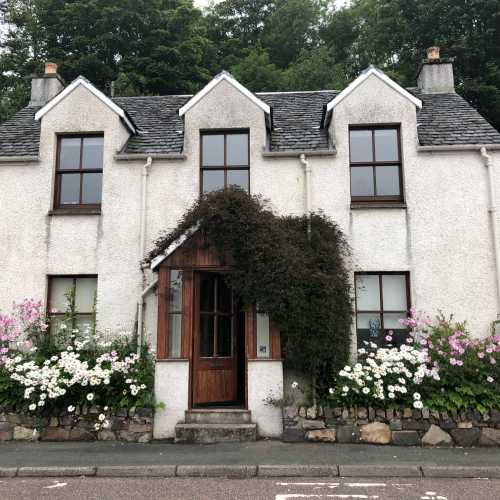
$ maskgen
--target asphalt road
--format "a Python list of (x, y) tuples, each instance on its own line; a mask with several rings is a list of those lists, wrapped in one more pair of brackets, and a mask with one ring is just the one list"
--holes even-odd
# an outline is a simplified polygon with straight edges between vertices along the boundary
[(182, 500), (293, 500), (297, 499), (324, 500), (330, 499), (431, 500), (500, 500), (500, 480), (464, 479), (395, 479), (371, 478), (367, 479), (345, 478), (322, 480), (296, 478), (275, 480), (265, 479), (232, 480), (228, 479), (161, 478), (81, 478), (54, 479), (20, 478), (0, 480), (0, 500), (26, 500), (41, 499), (60, 500), (65, 499), (78, 500), (89, 499), (102, 500), (149, 499)]

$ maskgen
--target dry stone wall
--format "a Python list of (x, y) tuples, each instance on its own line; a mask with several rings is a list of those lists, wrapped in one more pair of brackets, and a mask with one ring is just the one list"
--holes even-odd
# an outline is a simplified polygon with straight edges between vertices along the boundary
[(476, 411), (460, 412), (439, 412), (426, 409), (420, 410), (407, 408), (402, 410), (388, 410), (369, 408), (333, 408), (288, 406), (283, 409), (283, 440), (289, 442), (305, 441), (339, 443), (356, 443), (389, 444), (403, 446), (500, 446), (500, 410), (493, 409), (484, 414)]

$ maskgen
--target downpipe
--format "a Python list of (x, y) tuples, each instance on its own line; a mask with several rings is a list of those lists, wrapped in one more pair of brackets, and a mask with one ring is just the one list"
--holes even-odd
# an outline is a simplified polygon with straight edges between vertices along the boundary
[(484, 163), (484, 164), (488, 171), (488, 177), (489, 199), (490, 205), (488, 210), (490, 214), (495, 260), (496, 281), (497, 293), (497, 320), (500, 316), (500, 246), (498, 236), (497, 215), (496, 217), (497, 210), (495, 190), (495, 180), (493, 163), (491, 157), (487, 152), (487, 148), (483, 147), (479, 150)]
[(312, 170), (310, 166), (309, 162), (306, 158), (305, 154), (301, 154), (299, 158), (301, 163), (304, 168), (305, 178), (305, 209), (307, 220), (307, 238), (309, 242), (311, 238), (311, 172)]
[[(143, 167), (141, 175), (142, 179), (141, 184), (141, 200), (140, 223), (139, 253), (141, 263), (144, 256), (145, 250), (146, 233), (147, 185), (147, 181), (152, 163), (152, 158), (150, 155)], [(143, 290), (140, 295), (137, 306), (137, 354), (141, 355), (141, 348), (143, 341), (143, 324), (144, 302), (145, 296), (157, 285), (157, 279)], [(144, 282), (144, 269), (141, 268), (143, 275), (143, 284)]]

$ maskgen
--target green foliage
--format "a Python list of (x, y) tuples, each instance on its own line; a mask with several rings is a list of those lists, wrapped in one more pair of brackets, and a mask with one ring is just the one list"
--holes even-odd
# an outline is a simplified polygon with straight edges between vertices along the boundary
[(322, 214), (313, 214), (311, 222), (311, 237), (309, 242), (306, 233), (307, 221), (305, 217), (277, 217), (260, 198), (237, 189), (230, 189), (208, 194), (194, 204), (185, 214), (175, 230), (159, 238), (149, 258), (155, 257), (187, 230), (198, 225), (198, 230), (213, 246), (220, 258), (232, 264), (233, 271), (226, 277), (245, 304), (258, 304), (259, 309), (268, 314), (281, 330), (284, 355), (287, 362), (294, 367), (315, 375), (319, 391), (325, 390), (333, 372), (346, 362), (350, 344), (352, 313), (349, 276), (346, 266), (349, 258), (349, 248), (338, 226)]

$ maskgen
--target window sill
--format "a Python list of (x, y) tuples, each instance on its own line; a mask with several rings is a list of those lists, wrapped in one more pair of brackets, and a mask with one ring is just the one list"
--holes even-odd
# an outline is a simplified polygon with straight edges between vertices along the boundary
[(381, 208), (382, 209), (406, 209), (407, 207), (406, 203), (402, 202), (397, 203), (379, 202), (366, 202), (364, 203), (351, 203), (350, 207), (352, 210), (373, 209)]
[(63, 215), (61, 216), (82, 215), (101, 215), (101, 209), (95, 209), (97, 208), (92, 209), (78, 208), (66, 208), (64, 209), (54, 209), (49, 211), (48, 214), (50, 216), (56, 216)]

